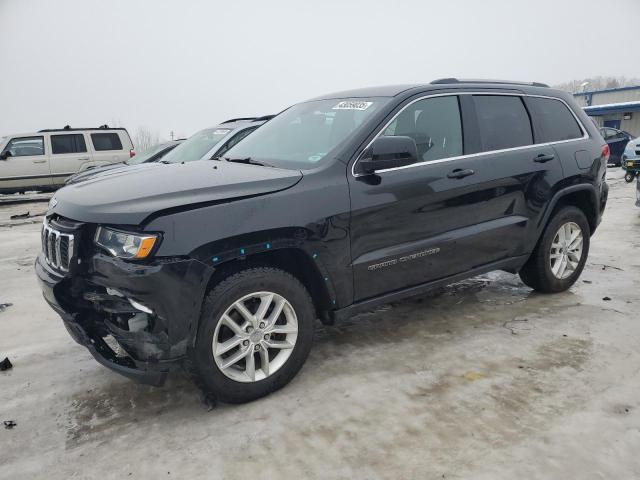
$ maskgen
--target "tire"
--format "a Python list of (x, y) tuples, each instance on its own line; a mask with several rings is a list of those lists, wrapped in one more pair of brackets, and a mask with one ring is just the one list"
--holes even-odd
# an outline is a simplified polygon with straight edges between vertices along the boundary
[[(188, 373), (205, 394), (227, 403), (244, 403), (263, 397), (287, 384), (299, 371), (307, 358), (312, 344), (316, 315), (312, 300), (308, 292), (299, 280), (287, 272), (273, 268), (250, 268), (231, 275), (214, 287), (205, 298), (194, 348), (188, 351), (186, 365)], [(253, 323), (240, 314), (238, 303), (245, 307), (252, 318), (260, 317), (258, 307), (264, 304), (268, 307), (263, 321), (257, 320)], [(226, 345), (243, 340), (240, 344), (219, 355), (214, 355), (214, 338), (217, 353), (224, 350), (223, 342), (230, 340)], [(244, 351), (247, 355), (225, 369), (225, 363), (242, 356)], [(293, 345), (293, 348), (270, 348), (274, 345)], [(280, 304), (282, 313), (276, 313), (276, 307)], [(240, 324), (245, 324), (246, 328), (242, 329)], [(297, 327), (297, 334), (291, 333)]]
[(634, 178), (635, 178), (635, 174), (631, 173), (632, 172), (627, 172), (624, 177), (626, 182), (629, 183), (633, 182)]
[[(590, 241), (590, 228), (585, 215), (582, 210), (572, 206), (568, 206), (559, 210), (553, 217), (548, 224), (528, 261), (519, 272), (520, 277), (525, 284), (537, 291), (547, 293), (555, 293), (564, 291), (571, 287), (581, 274), (588, 256)], [(575, 248), (564, 249), (566, 253), (574, 252), (566, 255), (566, 269), (559, 275), (562, 265), (561, 260), (564, 255), (563, 249), (559, 250), (553, 246), (563, 242), (556, 242), (561, 227), (566, 228), (567, 224), (573, 233), (579, 230), (582, 237), (582, 241), (579, 260), (575, 263), (576, 253)], [(552, 260), (552, 246), (556, 258)], [(552, 268), (552, 265), (559, 270), (556, 274)]]

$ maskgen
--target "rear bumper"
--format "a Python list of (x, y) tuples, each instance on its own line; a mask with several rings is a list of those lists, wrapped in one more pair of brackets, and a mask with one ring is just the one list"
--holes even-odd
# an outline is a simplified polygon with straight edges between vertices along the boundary
[[(79, 344), (84, 346), (99, 363), (116, 372), (140, 383), (159, 386), (163, 384), (170, 370), (180, 365), (188, 346), (195, 336), (202, 298), (209, 278), (206, 266), (194, 260), (185, 259), (141, 265), (128, 263), (102, 255), (94, 256), (85, 274), (73, 277), (64, 276), (51, 269), (40, 254), (35, 263), (35, 269), (45, 300), (59, 315), (72, 338)], [(141, 317), (147, 323), (144, 329), (129, 329), (126, 322), (135, 316)], [(141, 313), (128, 302), (129, 297), (152, 310), (152, 314)], [(107, 288), (117, 290), (122, 296), (114, 296), (107, 293)]]

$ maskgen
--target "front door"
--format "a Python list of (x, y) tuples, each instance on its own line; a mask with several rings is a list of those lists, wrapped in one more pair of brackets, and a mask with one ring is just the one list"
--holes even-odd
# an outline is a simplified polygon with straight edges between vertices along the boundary
[(383, 130), (382, 135), (400, 135), (413, 137), (418, 147), (418, 163), (405, 167), (357, 177), (349, 175), (352, 214), (351, 221), (351, 243), (356, 301), (437, 279), (464, 270), (474, 254), (462, 231), (476, 222), (485, 199), (477, 195), (477, 180), (475, 158), (459, 158), (463, 153), (462, 125), (458, 97), (452, 95), (422, 99), (410, 104)]
[(11, 138), (0, 154), (0, 174), (0, 190), (23, 190), (29, 188), (48, 187), (52, 186), (49, 162), (49, 157), (45, 149), (44, 136), (30, 136)]

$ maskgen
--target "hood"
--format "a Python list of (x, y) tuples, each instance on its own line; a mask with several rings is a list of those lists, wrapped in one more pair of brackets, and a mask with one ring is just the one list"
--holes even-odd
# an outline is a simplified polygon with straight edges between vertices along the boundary
[(93, 168), (88, 169), (77, 173), (71, 176), (66, 180), (65, 185), (76, 183), (87, 180), (96, 176), (104, 174), (107, 172), (112, 172), (119, 169), (126, 168), (132, 167), (124, 163), (117, 163), (115, 164), (110, 164)]
[(57, 192), (53, 198), (48, 214), (55, 213), (76, 221), (107, 224), (139, 225), (150, 215), (163, 210), (211, 202), (225, 201), (237, 198), (267, 194), (292, 187), (303, 177), (300, 171), (218, 161), (205, 160), (192, 162), (171, 164), (155, 164), (150, 168), (140, 168), (132, 167), (110, 170), (81, 182), (68, 185)]

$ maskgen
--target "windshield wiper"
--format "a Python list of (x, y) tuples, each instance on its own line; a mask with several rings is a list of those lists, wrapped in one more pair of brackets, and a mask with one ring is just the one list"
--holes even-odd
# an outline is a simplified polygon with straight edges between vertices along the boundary
[(263, 162), (259, 162), (254, 160), (250, 157), (242, 158), (237, 158), (223, 157), (227, 162), (240, 163), (254, 165), (272, 167), (272, 165)]

